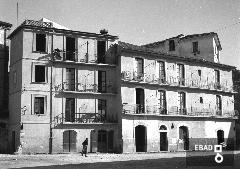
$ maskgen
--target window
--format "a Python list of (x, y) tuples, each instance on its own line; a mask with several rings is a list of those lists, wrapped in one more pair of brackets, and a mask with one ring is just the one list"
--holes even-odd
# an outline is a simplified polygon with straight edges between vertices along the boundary
[(164, 83), (165, 81), (165, 63), (162, 61), (160, 61), (158, 62), (159, 66), (159, 77), (160, 83)]
[(218, 115), (222, 115), (222, 102), (221, 97), (222, 96), (218, 95), (216, 97), (216, 109), (217, 107), (216, 114)]
[(194, 54), (198, 53), (199, 54), (200, 53), (198, 47), (198, 42), (196, 41), (197, 42), (192, 42), (193, 52)]
[(182, 64), (178, 64), (178, 65), (177, 69), (178, 67), (177, 72), (178, 70), (179, 85), (183, 85), (184, 87), (185, 83), (185, 72), (184, 65)]
[(97, 57), (98, 63), (105, 63), (105, 59), (106, 49), (106, 41), (97, 41)]
[(198, 74), (201, 78), (201, 70), (198, 70)]
[(106, 82), (106, 71), (98, 71), (98, 92), (104, 92), (102, 93), (106, 92), (106, 85), (107, 87)]
[(43, 97), (41, 97), (37, 96), (39, 97), (34, 97), (34, 114), (36, 114), (40, 115), (45, 113), (45, 109), (44, 102), (45, 98)]
[(39, 52), (46, 52), (46, 34), (36, 34), (36, 51)]
[(200, 103), (203, 103), (203, 99), (204, 98), (200, 97)]
[(174, 40), (170, 40), (169, 43), (169, 51), (175, 51), (175, 44)]
[(180, 92), (178, 93), (179, 97), (179, 114), (181, 114), (185, 115), (186, 113), (186, 94), (184, 92)]
[(45, 67), (44, 65), (35, 65), (35, 82), (46, 82), (46, 78), (44, 77), (46, 76)]
[(166, 92), (161, 90), (157, 91), (159, 92), (159, 102), (160, 108), (159, 111), (160, 109), (160, 114), (166, 114), (167, 113), (166, 108)]
[(102, 99), (99, 99), (98, 102), (98, 114), (100, 118), (99, 120), (102, 122), (105, 121), (106, 117), (107, 105), (107, 101)]

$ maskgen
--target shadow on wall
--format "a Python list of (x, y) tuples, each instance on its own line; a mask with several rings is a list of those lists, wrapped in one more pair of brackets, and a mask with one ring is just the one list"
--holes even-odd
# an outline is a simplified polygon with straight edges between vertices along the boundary
[[(187, 161), (185, 157), (165, 158), (157, 159), (137, 160), (125, 161), (105, 162), (90, 163), (70, 164), (60, 165), (44, 166), (26, 167), (20, 168), (23, 169), (56, 169), (54, 168), (61, 169), (77, 169), (81, 168), (86, 169), (97, 169), (101, 168), (108, 169), (112, 169), (117, 167), (119, 169), (158, 169), (163, 168), (174, 169), (179, 168), (177, 169), (186, 168), (190, 169), (192, 168), (196, 169), (200, 169), (204, 168), (201, 166), (211, 166), (214, 168), (219, 168), (221, 165), (214, 163), (211, 162), (214, 158), (211, 156), (201, 158), (198, 156), (194, 156), (189, 159), (189, 160), (194, 162), (195, 165), (193, 167), (189, 166), (186, 166), (186, 161)], [(208, 159), (211, 163), (203, 163), (202, 159)], [(224, 169), (231, 169), (234, 167), (232, 166), (224, 166)], [(235, 162), (235, 167), (239, 166), (239, 162), (237, 165)], [(200, 166), (198, 164), (198, 162), (204, 165)], [(86, 158), (91, 158), (90, 156)]]

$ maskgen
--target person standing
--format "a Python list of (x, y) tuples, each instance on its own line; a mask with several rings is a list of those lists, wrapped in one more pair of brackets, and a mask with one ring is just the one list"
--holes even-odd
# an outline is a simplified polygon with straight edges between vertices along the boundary
[(82, 144), (83, 148), (82, 149), (82, 153), (81, 151), (82, 157), (84, 153), (86, 158), (87, 156), (87, 150), (88, 142), (88, 138), (86, 138), (84, 142)]

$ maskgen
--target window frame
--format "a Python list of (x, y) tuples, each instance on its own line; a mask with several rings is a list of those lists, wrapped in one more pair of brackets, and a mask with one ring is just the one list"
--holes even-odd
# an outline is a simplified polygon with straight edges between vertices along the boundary
[[(48, 41), (49, 37), (48, 37), (47, 33), (43, 32), (33, 32), (33, 36), (32, 49), (33, 54), (34, 53), (38, 53), (47, 54), (48, 50)], [(39, 35), (40, 34), (45, 35), (45, 51), (41, 51), (37, 50), (37, 35)]]
[[(32, 99), (32, 103), (31, 110), (32, 108), (31, 114), (34, 115), (41, 116), (45, 116), (47, 113), (47, 96), (46, 95), (38, 94), (33, 94), (31, 95)], [(44, 106), (43, 104), (44, 108), (44, 113), (42, 114), (36, 114), (35, 111), (35, 98), (43, 98), (44, 99), (43, 102)]]
[[(46, 64), (42, 63), (32, 63), (32, 72), (31, 70), (32, 76), (31, 83), (38, 84), (47, 84), (48, 82), (48, 66), (47, 68)], [(44, 66), (45, 68), (45, 82), (36, 82), (36, 66)]]

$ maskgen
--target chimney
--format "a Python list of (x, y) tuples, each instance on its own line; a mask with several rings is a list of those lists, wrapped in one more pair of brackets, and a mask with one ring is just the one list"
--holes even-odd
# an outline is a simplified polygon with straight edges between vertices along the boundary
[(100, 32), (102, 35), (108, 34), (108, 30), (104, 29), (101, 29)]

